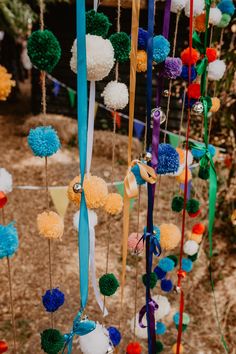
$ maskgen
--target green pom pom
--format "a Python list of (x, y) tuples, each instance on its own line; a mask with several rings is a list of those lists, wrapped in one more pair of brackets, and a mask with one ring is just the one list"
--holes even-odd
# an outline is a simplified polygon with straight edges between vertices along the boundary
[(46, 353), (51, 354), (55, 354), (59, 353), (62, 349), (64, 345), (64, 338), (60, 331), (59, 331), (55, 329), (46, 329), (40, 334), (41, 336), (41, 347), (44, 351)]
[(61, 56), (61, 48), (59, 43), (57, 39), (51, 31), (45, 30), (43, 31), (39, 30), (32, 33), (28, 40), (27, 47), (29, 57), (33, 65), (37, 67), (40, 70), (48, 72), (52, 71), (59, 61)]
[(178, 257), (175, 255), (170, 255), (166, 257), (174, 261), (175, 265), (175, 268), (178, 264)]
[(115, 59), (119, 62), (123, 63), (129, 60), (129, 57), (131, 48), (131, 44), (130, 37), (124, 32), (120, 32), (110, 36), (110, 38), (109, 38), (111, 42), (115, 52)]
[[(185, 332), (187, 329), (188, 325), (186, 324), (182, 324), (182, 332)], [(177, 330), (178, 330), (179, 326), (180, 325), (175, 325)]]
[[(153, 289), (156, 285), (158, 280), (157, 276), (155, 272), (151, 272), (153, 273), (150, 273), (150, 288)], [(147, 282), (147, 276), (145, 273), (142, 277), (143, 284), (146, 286)]]
[(109, 273), (111, 274), (104, 274), (99, 280), (99, 286), (101, 294), (105, 296), (110, 296), (114, 294), (118, 288), (119, 287), (119, 283), (113, 273)]
[(188, 256), (189, 259), (193, 262), (195, 262), (196, 261), (198, 257), (198, 253), (195, 254), (191, 256)]
[(194, 199), (189, 199), (187, 202), (186, 209), (188, 213), (192, 214), (196, 213), (199, 209), (200, 204), (198, 200)]
[(161, 341), (156, 341), (156, 349), (155, 347), (156, 353), (161, 353), (163, 351), (164, 347)]
[(218, 23), (217, 27), (222, 28), (224, 28), (228, 26), (231, 20), (231, 16), (228, 14), (222, 14), (221, 20), (219, 24)]
[(200, 178), (204, 180), (208, 180), (209, 178), (210, 173), (209, 171), (209, 167), (204, 167), (200, 166), (198, 175), (199, 177)]
[(86, 13), (86, 33), (89, 34), (94, 35), (101, 36), (104, 38), (106, 38), (110, 27), (111, 25), (107, 16), (102, 13), (96, 12), (95, 10), (91, 10), (87, 12)]
[(183, 210), (184, 206), (184, 198), (181, 196), (176, 196), (172, 199), (172, 203), (171, 207), (174, 212), (179, 212)]

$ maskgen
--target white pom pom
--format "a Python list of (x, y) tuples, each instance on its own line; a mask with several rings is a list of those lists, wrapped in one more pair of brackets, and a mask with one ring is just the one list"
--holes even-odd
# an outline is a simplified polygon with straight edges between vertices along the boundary
[(109, 337), (108, 332), (101, 324), (97, 323), (96, 326), (95, 330), (90, 333), (86, 335), (82, 336), (79, 337), (80, 348), (83, 353), (86, 354), (106, 354), (107, 351), (109, 347)]
[(170, 313), (171, 308), (170, 303), (167, 297), (166, 296), (158, 295), (156, 296), (154, 296), (153, 299), (158, 305), (159, 306), (158, 309), (155, 313), (155, 320), (158, 321), (162, 319)]
[(12, 191), (12, 176), (6, 169), (2, 168), (0, 168), (0, 191), (6, 194)]
[(197, 242), (192, 240), (188, 240), (184, 245), (184, 253), (187, 255), (192, 256), (196, 254), (198, 252), (199, 246)]
[(188, 0), (172, 0), (171, 3), (171, 12), (176, 13), (180, 12), (185, 6), (187, 1)]
[[(203, 0), (196, 0), (198, 1), (194, 1), (193, 8), (193, 16), (197, 16), (203, 13), (203, 12), (205, 5), (205, 1)], [(190, 1), (187, 1), (185, 8), (185, 15), (188, 17), (190, 17)]]
[(73, 45), (71, 49), (72, 56), (70, 61), (70, 65), (71, 69), (74, 73), (77, 73), (77, 39), (75, 39), (73, 43)]
[(209, 64), (207, 68), (208, 72), (208, 76), (209, 80), (215, 80), (217, 81), (221, 79), (224, 75), (226, 69), (226, 65), (224, 61), (218, 59), (210, 63)]
[[(89, 223), (90, 227), (95, 227), (97, 224), (98, 220), (96, 212), (95, 212), (92, 210), (88, 209), (88, 213)], [(74, 229), (78, 231), (80, 215), (80, 211), (77, 211), (74, 215), (73, 220)]]
[(222, 16), (222, 12), (216, 7), (212, 7), (214, 8), (210, 8), (209, 21), (209, 23), (215, 26), (219, 24), (221, 20)]
[[(139, 314), (136, 314), (136, 322), (135, 333), (138, 338), (142, 339), (146, 339), (147, 337), (147, 328), (141, 328), (139, 325)], [(133, 317), (130, 324), (131, 330), (133, 333), (134, 331), (134, 324), (135, 318)], [(142, 323), (146, 326), (147, 324), (146, 317), (145, 315), (142, 321)]]
[(129, 95), (127, 86), (123, 83), (122, 83), (115, 81), (110, 81), (106, 86), (101, 96), (104, 97), (104, 103), (107, 108), (115, 110), (119, 110), (125, 108), (128, 103), (129, 99)]

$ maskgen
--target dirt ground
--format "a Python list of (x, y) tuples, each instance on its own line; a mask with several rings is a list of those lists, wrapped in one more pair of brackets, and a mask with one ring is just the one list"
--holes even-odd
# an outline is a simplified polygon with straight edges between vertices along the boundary
[[(14, 303), (16, 317), (18, 354), (40, 354), (40, 332), (50, 326), (50, 318), (42, 306), (41, 297), (49, 286), (47, 241), (39, 236), (36, 227), (36, 217), (45, 207), (45, 191), (20, 190), (15, 188), (9, 196), (9, 201), (5, 209), (6, 222), (15, 220), (20, 238), (20, 249), (11, 261)], [(224, 350), (220, 343), (220, 336), (217, 327), (207, 268), (208, 262), (205, 250), (207, 250), (207, 240), (204, 240), (199, 260), (194, 264), (194, 269), (184, 282), (185, 298), (185, 310), (192, 318), (187, 330), (183, 335), (183, 343), (186, 354), (223, 354)], [(79, 308), (80, 297), (79, 292), (77, 232), (73, 229), (72, 220), (76, 208), (70, 203), (65, 219), (65, 232), (61, 242), (53, 242), (53, 285), (60, 288), (65, 294), (65, 305), (55, 313), (55, 326), (64, 333), (69, 331), (74, 317)], [(30, 185), (39, 186), (44, 184), (44, 165), (42, 160), (34, 157), (28, 147), (26, 137), (22, 135), (22, 126), (29, 117), (12, 113), (0, 117), (0, 167), (4, 167), (13, 175), (15, 187), (22, 185)], [(215, 255), (213, 265), (216, 299), (219, 310), (219, 314), (231, 353), (236, 353), (236, 308), (235, 304), (236, 260), (227, 250), (227, 240), (219, 234), (215, 236)], [(96, 228), (96, 258), (98, 279), (105, 271), (105, 259), (109, 222), (111, 226), (111, 244), (109, 260), (109, 270), (119, 277), (121, 270), (121, 256), (120, 249), (122, 234), (122, 218), (118, 216), (109, 221), (102, 211), (98, 211), (99, 224)], [(79, 171), (77, 147), (63, 144), (61, 151), (49, 160), (49, 185), (66, 185)], [(130, 320), (134, 315), (134, 306), (135, 262), (134, 256), (129, 255), (127, 267), (127, 281), (125, 291), (125, 301), (123, 315), (121, 319), (121, 330), (123, 338), (118, 353), (125, 353), (125, 347), (133, 337), (130, 327)], [(6, 340), (11, 347), (12, 342), (7, 265), (6, 261), (2, 259), (0, 269), (1, 284), (0, 299), (0, 339)], [(162, 179), (160, 193), (155, 202), (154, 220), (157, 225), (168, 220), (180, 223), (178, 218), (170, 212), (170, 201), (173, 194), (173, 180), (168, 177)], [(93, 289), (91, 288), (86, 314), (92, 319), (109, 326), (118, 326), (120, 320), (119, 293), (105, 301), (110, 314), (104, 319), (94, 299)], [(111, 159), (100, 144), (108, 144), (106, 151), (110, 151), (111, 137), (104, 141), (102, 132), (96, 139), (94, 148), (96, 152), (92, 164), (92, 173), (109, 181), (111, 170)], [(160, 340), (164, 343), (164, 353), (171, 353), (171, 347), (176, 342), (177, 332), (173, 325), (172, 316), (178, 308), (179, 296), (173, 292), (169, 297), (172, 306), (171, 313), (163, 320), (169, 330)], [(140, 258), (138, 268), (138, 310), (144, 303), (145, 299), (141, 276), (145, 271), (143, 254)], [(123, 159), (116, 159), (115, 172), (115, 180), (122, 180), (126, 170), (124, 154)], [(140, 230), (145, 226), (146, 216), (146, 191), (143, 187), (141, 195)], [(137, 201), (131, 213), (130, 231), (136, 232), (137, 216)], [(117, 155), (123, 142), (124, 138), (117, 137)], [(153, 291), (153, 295), (163, 294), (159, 284)], [(141, 341), (143, 345), (143, 354), (147, 353), (146, 341)], [(73, 353), (80, 353), (76, 341)], [(195, 192), (200, 194), (203, 187), (197, 186)], [(188, 220), (188, 228), (192, 222)]]

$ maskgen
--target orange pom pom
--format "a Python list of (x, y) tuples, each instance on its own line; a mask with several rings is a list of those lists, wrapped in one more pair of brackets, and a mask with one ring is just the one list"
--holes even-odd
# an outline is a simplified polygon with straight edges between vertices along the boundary
[(113, 215), (117, 215), (121, 213), (123, 206), (123, 199), (120, 194), (116, 193), (109, 193), (107, 197), (105, 202), (104, 209), (108, 214)]
[[(178, 176), (176, 176), (177, 181), (180, 183), (185, 183), (185, 167), (184, 169), (180, 175)], [(192, 178), (192, 174), (190, 169), (188, 169), (187, 177), (188, 183)]]
[(137, 55), (137, 72), (146, 72), (147, 70), (147, 53), (143, 50), (138, 50)]
[(210, 100), (212, 100), (212, 106), (210, 110), (210, 112), (216, 113), (220, 108), (220, 99), (218, 97), (214, 97)]
[(129, 343), (126, 349), (126, 354), (141, 354), (142, 350), (142, 349), (141, 345), (137, 342), (132, 342), (130, 343)]
[[(172, 348), (172, 352), (175, 354), (177, 353), (177, 343), (173, 345)], [(182, 354), (184, 352), (184, 348), (182, 344), (180, 344), (179, 353)]]
[(200, 84), (195, 83), (191, 83), (193, 84), (190, 84), (188, 88), (188, 92), (187, 93), (189, 98), (198, 99), (199, 99), (201, 95), (201, 91)]
[(4, 193), (0, 191), (0, 209), (4, 207), (6, 205), (7, 201), (7, 197)]
[(206, 55), (208, 59), (209, 64), (210, 63), (216, 60), (217, 58), (217, 52), (215, 48), (207, 48), (206, 51)]
[(181, 239), (181, 234), (180, 230), (175, 224), (169, 223), (164, 223), (160, 225), (160, 244), (162, 249), (165, 250), (171, 250), (178, 246), (179, 243)]
[(56, 213), (52, 211), (46, 211), (37, 215), (37, 222), (38, 230), (40, 235), (50, 239), (61, 239), (63, 235), (64, 229), (64, 222), (62, 218)]
[(176, 150), (179, 155), (179, 163), (180, 165), (184, 164), (185, 160), (185, 152), (184, 150), (180, 148), (176, 148)]
[(1, 101), (5, 101), (11, 92), (12, 87), (16, 86), (15, 85), (15, 81), (11, 80), (12, 76), (12, 75), (7, 72), (6, 68), (0, 65), (0, 99)]
[(195, 30), (199, 32), (205, 32), (206, 28), (205, 22), (206, 20), (206, 15), (207, 14), (204, 13), (200, 14), (201, 15), (195, 17), (194, 26)]
[(190, 57), (190, 49), (189, 47), (187, 48), (181, 52), (181, 59), (184, 65), (195, 65), (198, 60), (200, 56), (199, 52), (196, 49), (192, 48), (191, 55)]
[(205, 225), (201, 223), (198, 223), (194, 225), (192, 229), (192, 232), (196, 234), (203, 234), (205, 231)]

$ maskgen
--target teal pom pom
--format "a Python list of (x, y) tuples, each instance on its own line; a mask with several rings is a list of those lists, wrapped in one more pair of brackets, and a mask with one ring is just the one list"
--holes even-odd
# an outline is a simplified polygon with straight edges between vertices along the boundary
[(153, 38), (153, 59), (156, 63), (160, 63), (164, 61), (166, 59), (170, 52), (170, 44), (168, 40), (163, 36), (162, 35), (158, 35)]
[[(156, 286), (158, 278), (157, 280), (157, 276), (155, 272), (151, 272), (153, 273), (150, 273), (150, 288), (152, 289)], [(146, 286), (147, 282), (147, 274), (144, 274), (142, 277), (143, 284)]]
[(118, 288), (119, 287), (119, 283), (113, 273), (108, 273), (110, 274), (104, 274), (99, 280), (99, 286), (101, 294), (105, 296), (110, 296), (114, 294)]
[(223, 0), (216, 6), (220, 9), (223, 14), (227, 14), (232, 16), (233, 15), (235, 10), (235, 5), (234, 7), (233, 1), (229, 0)]
[(136, 181), (138, 185), (142, 185), (146, 183), (146, 182), (141, 176), (139, 167), (137, 164), (133, 166), (131, 170), (131, 171), (134, 175), (136, 179)]
[[(193, 157), (197, 160), (201, 159), (204, 156), (205, 152), (204, 150), (199, 150), (195, 148), (192, 148), (191, 150)], [(214, 146), (210, 144), (208, 145), (208, 149), (211, 155), (211, 157), (214, 157), (216, 153), (216, 150)], [(203, 144), (198, 144), (199, 146), (203, 146)]]
[(9, 224), (5, 226), (0, 224), (0, 259), (14, 255), (14, 254), (17, 250), (19, 246), (19, 243), (17, 230), (14, 226), (14, 222)]
[(156, 333), (157, 335), (161, 335), (165, 334), (166, 330), (166, 327), (164, 323), (160, 322), (156, 322)]
[(35, 156), (43, 157), (47, 157), (52, 155), (58, 151), (61, 145), (56, 131), (50, 126), (42, 126), (34, 129), (31, 129), (28, 138), (28, 143), (33, 152)]
[[(188, 314), (184, 312), (183, 314), (183, 318), (182, 322), (184, 325), (188, 325), (190, 322), (190, 318)], [(180, 313), (178, 312), (176, 312), (173, 317), (173, 322), (174, 320), (175, 325), (179, 325), (180, 315)]]
[(204, 166), (200, 166), (199, 170), (198, 177), (204, 180), (208, 180), (210, 175), (210, 170), (209, 166), (203, 167)]
[(164, 347), (162, 343), (163, 342), (157, 341), (156, 340), (156, 344), (155, 351), (156, 349), (155, 353), (158, 354), (156, 353), (161, 353), (163, 351)]
[(29, 57), (33, 65), (37, 67), (40, 70), (45, 71), (50, 73), (52, 71), (59, 61), (61, 56), (61, 48), (59, 43), (57, 39), (51, 31), (45, 30), (43, 31), (39, 30), (32, 33), (28, 40), (27, 47)]
[(131, 44), (130, 37), (124, 32), (119, 32), (110, 36), (110, 40), (114, 49), (115, 54), (115, 58), (118, 62), (123, 63), (129, 60), (130, 52), (131, 48)]
[(176, 196), (172, 199), (172, 203), (171, 207), (174, 212), (181, 212), (183, 210), (184, 206), (184, 198), (181, 196)]
[(200, 204), (198, 200), (194, 199), (189, 199), (187, 202), (186, 209), (188, 213), (193, 214), (197, 213), (199, 210)]
[(86, 12), (86, 33), (89, 34), (94, 35), (101, 36), (104, 38), (106, 38), (108, 34), (111, 24), (109, 21), (108, 17), (103, 13), (96, 12), (95, 10), (91, 10)]
[[(156, 226), (153, 226), (153, 235), (158, 239), (156, 240), (160, 241), (160, 228)], [(147, 232), (147, 227), (145, 226), (143, 230), (144, 234), (148, 233)]]
[(186, 271), (184, 272), (188, 272), (192, 271), (193, 265), (193, 261), (192, 263), (191, 259), (187, 258), (183, 258), (182, 261), (182, 270)]
[(173, 270), (175, 266), (175, 262), (171, 259), (167, 257), (160, 259), (158, 266), (164, 271), (167, 272), (169, 272)]
[(178, 257), (174, 255), (170, 255), (166, 257), (169, 258), (172, 260), (173, 260), (173, 261), (175, 265), (175, 268), (178, 264)]
[(44, 351), (45, 353), (50, 354), (56, 354), (60, 352), (64, 346), (64, 338), (60, 331), (59, 331), (55, 329), (45, 329), (41, 334), (41, 347)]

